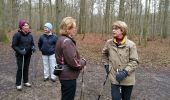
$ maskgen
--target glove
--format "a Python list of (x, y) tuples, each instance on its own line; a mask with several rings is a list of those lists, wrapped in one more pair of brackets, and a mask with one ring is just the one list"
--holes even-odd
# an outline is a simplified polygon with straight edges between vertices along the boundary
[(31, 49), (33, 53), (36, 51), (35, 46), (31, 46), (33, 47)]
[(21, 55), (25, 55), (26, 54), (26, 50), (24, 49), (20, 50), (19, 51), (19, 52)]
[(81, 59), (81, 63), (84, 67), (86, 65), (86, 61), (85, 58), (83, 58)]
[(118, 71), (116, 75), (116, 80), (119, 82), (123, 80), (128, 76), (128, 72), (125, 70), (121, 70), (123, 71)]
[(105, 69), (107, 74), (109, 74), (109, 65), (104, 65)]

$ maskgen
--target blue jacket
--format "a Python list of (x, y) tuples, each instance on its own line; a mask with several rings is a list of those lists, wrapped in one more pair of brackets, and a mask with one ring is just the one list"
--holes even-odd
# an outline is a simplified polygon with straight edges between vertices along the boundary
[(43, 55), (47, 55), (47, 56), (51, 55), (55, 53), (55, 47), (57, 39), (57, 36), (54, 34), (50, 35), (44, 34), (40, 36), (38, 43), (39, 50), (41, 51)]

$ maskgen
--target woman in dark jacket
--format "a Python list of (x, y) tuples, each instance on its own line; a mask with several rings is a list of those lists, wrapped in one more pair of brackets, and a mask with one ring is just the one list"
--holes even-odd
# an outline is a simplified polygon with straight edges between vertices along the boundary
[(25, 21), (27, 20), (20, 20), (19, 23), (19, 28), (18, 32), (14, 34), (12, 42), (12, 48), (14, 49), (16, 57), (18, 69), (17, 68), (16, 81), (16, 86), (17, 90), (22, 90), (22, 80), (24, 84), (24, 85), (28, 87), (31, 87), (31, 85), (28, 81), (28, 74), (30, 59), (33, 51), (34, 53), (35, 49), (33, 38), (30, 31), (29, 30), (29, 26), (27, 22)]
[(44, 81), (47, 81), (50, 77), (52, 81), (55, 82), (56, 78), (56, 77), (53, 73), (55, 65), (56, 67), (55, 51), (55, 47), (57, 39), (57, 36), (53, 33), (52, 32), (52, 24), (50, 23), (46, 23), (44, 26), (44, 34), (41, 35), (39, 39), (38, 45), (39, 49), (42, 53), (43, 64), (44, 70)]
[(73, 38), (73, 37), (76, 33), (77, 29), (76, 28), (76, 24), (75, 19), (74, 19), (71, 17), (67, 17), (63, 19), (60, 26), (60, 36), (56, 44), (56, 58), (58, 66), (63, 66), (63, 70), (60, 75), (59, 73), (59, 78), (61, 85), (61, 89), (62, 95), (61, 100), (74, 100), (76, 88), (76, 80), (78, 77), (81, 70), (86, 64), (86, 63), (85, 59), (81, 59), (78, 51), (76, 47), (76, 42)]

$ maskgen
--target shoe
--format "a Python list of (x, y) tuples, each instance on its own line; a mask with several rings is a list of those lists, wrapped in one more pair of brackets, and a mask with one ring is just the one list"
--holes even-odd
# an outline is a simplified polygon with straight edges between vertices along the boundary
[(24, 86), (29, 87), (31, 87), (31, 84), (27, 82), (28, 83), (24, 83)]
[(56, 82), (56, 80), (55, 79), (51, 79), (52, 82)]
[(48, 81), (50, 79), (48, 78), (44, 78), (44, 82)]
[(20, 85), (15, 87), (17, 88), (16, 89), (19, 91), (23, 90), (22, 89), (22, 86)]

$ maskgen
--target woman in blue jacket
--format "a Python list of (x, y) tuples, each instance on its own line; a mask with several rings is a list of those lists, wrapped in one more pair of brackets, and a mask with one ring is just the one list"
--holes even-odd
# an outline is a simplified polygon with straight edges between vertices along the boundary
[(52, 33), (52, 24), (50, 23), (46, 23), (44, 26), (44, 34), (41, 35), (39, 39), (38, 45), (39, 49), (42, 53), (43, 64), (44, 70), (44, 81), (50, 80), (49, 79), (51, 76), (51, 81), (55, 82), (56, 78), (56, 77), (53, 73), (54, 69), (56, 65), (55, 50), (55, 45), (57, 40), (57, 36), (56, 35)]

